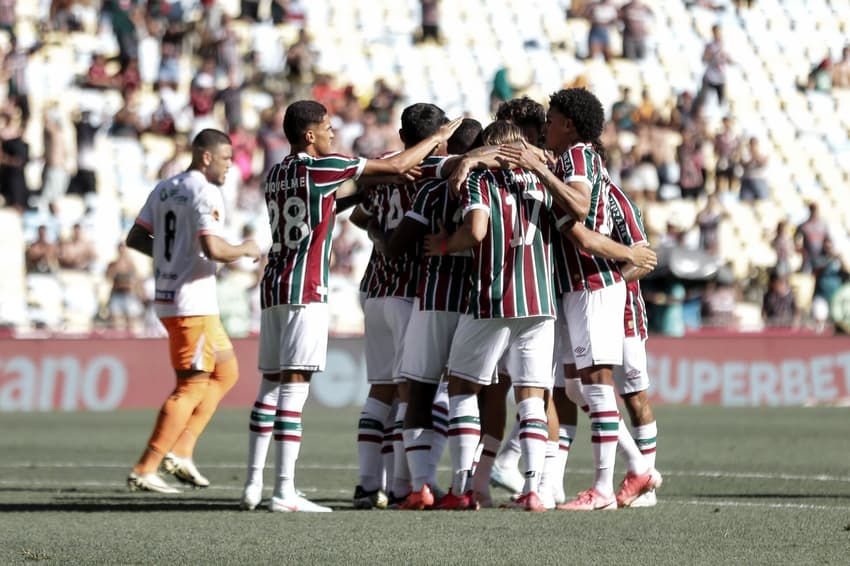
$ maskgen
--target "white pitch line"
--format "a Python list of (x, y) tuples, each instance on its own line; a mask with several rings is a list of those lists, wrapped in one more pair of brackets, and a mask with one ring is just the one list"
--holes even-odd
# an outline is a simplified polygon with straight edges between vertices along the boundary
[[(720, 479), (742, 479), (827, 482), (850, 483), (850, 476), (838, 476), (826, 474), (816, 474), (812, 475), (757, 472), (739, 472), (715, 470), (669, 470), (661, 469), (663, 476), (698, 477)], [(130, 463), (113, 463), (37, 462), (5, 462), (0, 464), (0, 469), (20, 469), (39, 470), (62, 469), (129, 469)], [(323, 465), (317, 464), (299, 464), (297, 469), (311, 470), (354, 471), (358, 470), (357, 466), (346, 464)], [(204, 469), (234, 470), (244, 470), (246, 465), (239, 463), (205, 463), (200, 466)], [(567, 473), (592, 474), (593, 469), (569, 468)], [(440, 471), (447, 471), (447, 467), (440, 467)]]
[(682, 501), (663, 499), (662, 504), (669, 504), (692, 505), (722, 507), (742, 507), (763, 508), (782, 509), (805, 510), (829, 510), (850, 511), (850, 507), (846, 506), (830, 506), (809, 504), (793, 503), (770, 503), (739, 501), (723, 501), (701, 500), (690, 500)]

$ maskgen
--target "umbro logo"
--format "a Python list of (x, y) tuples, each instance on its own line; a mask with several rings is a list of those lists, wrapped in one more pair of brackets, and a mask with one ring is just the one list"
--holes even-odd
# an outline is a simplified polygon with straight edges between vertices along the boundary
[(637, 369), (633, 369), (626, 373), (625, 377), (628, 379), (637, 379), (641, 376), (641, 371)]
[(578, 356), (582, 356), (586, 354), (587, 353), (587, 349), (583, 347), (579, 346), (574, 349), (575, 354)]

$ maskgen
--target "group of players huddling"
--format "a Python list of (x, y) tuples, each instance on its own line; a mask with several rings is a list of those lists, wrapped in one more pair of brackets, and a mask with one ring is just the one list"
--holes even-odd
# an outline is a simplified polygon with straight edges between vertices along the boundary
[[(264, 189), (273, 239), (261, 285), (260, 388), (251, 416), (248, 475), (240, 506), (254, 510), (262, 499), (263, 471), (270, 442), (275, 441), (275, 484), (269, 510), (326, 512), (332, 509), (311, 502), (295, 489), (294, 474), (301, 441), (301, 416), (313, 372), (324, 370), (328, 335), (327, 286), (333, 227), (337, 211), (356, 204), (350, 220), (367, 231), (375, 246), (361, 286), (369, 392), (358, 423), (359, 481), (352, 501), (356, 508), (473, 510), (491, 505), (490, 480), (518, 491), (505, 507), (527, 510), (598, 510), (653, 505), (662, 476), (655, 470), (656, 423), (647, 399), (646, 320), (638, 280), (656, 265), (637, 208), (607, 174), (600, 138), (605, 116), (599, 100), (586, 89), (565, 89), (551, 95), (548, 109), (527, 98), (505, 102), (486, 129), (472, 119), (449, 120), (435, 104), (416, 103), (403, 110), (399, 134), (406, 150), (375, 160), (331, 154), (333, 134), (326, 108), (314, 101), (297, 101), (287, 108), (283, 127), (293, 151), (268, 173)], [(578, 406), (589, 415), (595, 470), (592, 487), (567, 502), (563, 488), (568, 452), (576, 433)], [(516, 403), (516, 426), (497, 459), (505, 425), (505, 396), (512, 384)], [(453, 477), (446, 493), (436, 487), (436, 465), (447, 441)], [(619, 448), (628, 468), (617, 493), (614, 489), (614, 461)], [(630, 416), (633, 434), (621, 420), (614, 389), (615, 385)], [(357, 190), (349, 195), (338, 194), (347, 180), (357, 180)], [(525, 472), (515, 471), (520, 452)]]

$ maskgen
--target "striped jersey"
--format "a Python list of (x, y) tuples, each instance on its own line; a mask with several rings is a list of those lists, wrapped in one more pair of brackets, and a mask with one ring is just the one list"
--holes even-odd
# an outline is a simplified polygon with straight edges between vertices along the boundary
[(207, 235), (222, 236), (224, 217), (224, 206), (220, 189), (208, 182), (205, 176), (197, 170), (190, 170), (161, 181), (149, 195), (135, 222), (154, 235), (152, 252), (155, 275), (155, 290), (154, 305), (158, 317), (209, 315), (219, 314), (216, 286), (217, 263), (203, 255), (200, 236)]
[[(614, 229), (612, 235), (613, 239), (624, 245), (631, 247), (635, 245), (648, 243), (640, 211), (624, 190), (614, 183), (610, 181), (609, 201), (611, 209), (611, 215)], [(624, 316), (625, 336), (646, 339), (648, 335), (648, 324), (645, 305), (640, 288), (639, 281), (632, 281), (627, 283), (627, 293)]]
[(472, 272), (472, 287), (468, 312), (478, 318), (515, 318), (533, 316), (555, 317), (550, 244), (552, 233), (552, 197), (535, 174), (521, 169), (506, 170), (495, 169), (472, 173), (462, 188), (460, 200), (464, 216), (474, 210), (484, 210), (490, 217), (487, 234), (481, 244), (473, 249)]
[[(420, 310), (439, 311), (465, 312), (470, 289), (470, 272), (472, 264), (472, 254), (469, 249), (455, 254), (443, 256), (423, 256), (420, 272), (417, 295), (420, 299)], [(442, 180), (431, 180), (422, 185), (416, 195), (411, 210), (407, 212), (406, 216), (426, 226), (429, 234), (439, 233), (441, 223), (449, 234), (455, 232), (462, 219), (458, 200), (450, 195), (447, 182)]]
[(327, 287), (332, 236), (335, 219), (335, 192), (345, 180), (359, 178), (367, 159), (332, 154), (320, 157), (300, 153), (287, 156), (269, 171), (264, 188), (272, 239), (272, 244), (261, 284), (261, 307), (266, 308), (279, 305), (327, 302)]
[[(413, 252), (408, 252), (397, 258), (388, 258), (373, 248), (368, 264), (360, 283), (360, 290), (367, 298), (388, 297), (414, 298), (418, 287), (422, 252), (422, 247), (419, 243)], [(385, 232), (394, 230), (412, 206), (419, 183), (407, 183), (405, 184), (382, 184), (370, 189), (360, 207), (361, 211), (376, 219), (381, 230)], [(445, 158), (440, 156), (429, 156), (420, 163), (424, 178), (438, 178)], [(399, 152), (390, 152), (380, 157), (387, 158)]]
[[(589, 214), (583, 221), (585, 227), (607, 236), (611, 234), (612, 227), (608, 199), (609, 186), (604, 177), (601, 157), (595, 152), (590, 144), (579, 143), (571, 147), (557, 159), (553, 172), (565, 183), (579, 182), (587, 185), (591, 191), (591, 204)], [(592, 291), (613, 285), (623, 279), (615, 261), (591, 255), (566, 240), (563, 244), (564, 256), (560, 259), (565, 263), (567, 277), (561, 281), (564, 292), (587, 290)], [(569, 215), (561, 214), (558, 223), (558, 227), (570, 219)]]

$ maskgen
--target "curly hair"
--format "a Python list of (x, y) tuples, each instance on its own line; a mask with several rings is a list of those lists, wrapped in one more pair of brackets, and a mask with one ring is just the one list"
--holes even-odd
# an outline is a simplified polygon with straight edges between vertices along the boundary
[(572, 121), (578, 135), (583, 142), (590, 142), (598, 139), (602, 134), (604, 122), (604, 110), (598, 98), (591, 92), (583, 88), (567, 88), (554, 93), (550, 96), (550, 107)]
[[(546, 112), (544, 106), (526, 96), (525, 97), (510, 100), (502, 103), (498, 108), (495, 115), (496, 120), (506, 120), (512, 122), (524, 130), (529, 127), (535, 128), (542, 132), (546, 122)], [(532, 143), (537, 143), (538, 140), (526, 140)]]

